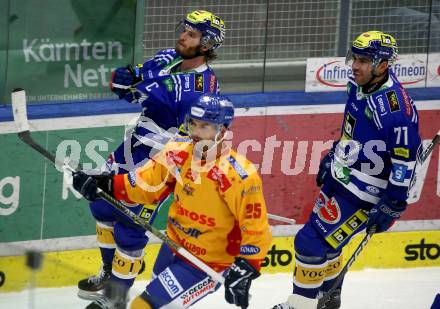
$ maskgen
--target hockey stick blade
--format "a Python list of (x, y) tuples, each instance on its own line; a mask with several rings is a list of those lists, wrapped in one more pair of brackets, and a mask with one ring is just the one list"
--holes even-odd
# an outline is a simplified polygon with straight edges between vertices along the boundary
[(28, 145), (38, 152), (51, 161), (57, 166), (63, 166), (63, 163), (56, 160), (55, 156), (49, 152), (44, 148), (34, 141), (30, 135), (28, 119), (27, 114), (27, 110), (26, 93), (24, 89), (20, 88), (15, 88), (11, 94), (11, 100), (13, 112), (14, 121), (16, 125), (19, 138)]
[[(138, 225), (155, 236), (204, 271), (217, 282), (224, 284), (224, 277), (196, 257), (188, 251), (173, 241), (160, 231), (138, 216), (126, 207), (121, 202), (105, 192), (99, 189), (97, 195), (125, 214)], [(24, 90), (18, 89), (11, 94), (13, 109), (17, 110), (17, 114), (14, 110), (14, 119), (17, 125), (19, 138), (25, 143), (56, 165), (63, 166), (74, 172), (76, 170), (55, 159), (55, 156), (46, 149), (32, 139), (27, 121), (26, 108), (26, 100)]]
[(27, 117), (26, 102), (26, 95), (25, 91), (21, 88), (17, 88), (12, 91), (11, 96), (11, 100), (13, 112), (14, 121), (17, 127), (17, 132), (22, 132), (29, 131), (29, 126)]
[(292, 225), (294, 225), (296, 224), (296, 220), (285, 217), (280, 216), (272, 214), (268, 214), (268, 218), (276, 221), (288, 223)]

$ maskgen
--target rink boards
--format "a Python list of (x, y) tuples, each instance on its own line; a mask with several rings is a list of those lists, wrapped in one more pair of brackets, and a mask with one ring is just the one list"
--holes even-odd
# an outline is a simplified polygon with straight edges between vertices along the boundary
[[(26, 266), (26, 258), (22, 256), (0, 257), (0, 271), (4, 273), (4, 284), (0, 288), (0, 292), (19, 291), (29, 287), (30, 282), (34, 282), (35, 286), (42, 287), (55, 287), (76, 285), (79, 280), (96, 272), (100, 265), (99, 249), (84, 249), (82, 250), (75, 250), (52, 252), (45, 252), (41, 269), (33, 275)], [(440, 266), (440, 231), (415, 231), (413, 232), (391, 232), (374, 235), (366, 247), (361, 253), (351, 269), (356, 270), (367, 268), (406, 268)], [(292, 272), (294, 265), (293, 237), (275, 237), (263, 263), (262, 273)], [(149, 244), (146, 248), (146, 255), (144, 259), (147, 263), (146, 271), (141, 275), (140, 279), (149, 280), (152, 267), (160, 245), (156, 244)], [(352, 254), (365, 234), (361, 233), (348, 245), (344, 249), (345, 258)]]
[[(21, 142), (16, 135), (13, 121), (0, 121), (0, 136), (2, 168), (0, 172), (0, 272), (4, 272), (5, 280), (0, 291), (23, 289), (30, 282), (31, 274), (24, 264), (23, 249), (30, 248), (46, 251), (43, 267), (36, 277), (36, 286), (52, 286), (75, 285), (77, 280), (95, 272), (99, 265), (99, 259), (95, 241), (91, 240), (94, 233), (94, 222), (87, 206), (87, 202), (72, 191), (67, 178)], [(298, 224), (304, 224), (313, 206), (319, 189), (314, 185), (322, 150), (339, 136), (344, 104), (326, 104), (321, 105), (254, 106), (249, 108), (239, 107), (233, 129), (233, 145), (246, 151), (249, 158), (257, 164), (263, 179), (264, 191), (269, 213), (297, 219)], [(365, 267), (403, 267), (440, 266), (440, 168), (439, 151), (437, 146), (426, 166), (426, 176), (419, 189), (419, 196), (413, 200), (394, 231), (400, 232), (375, 235), (352, 268), (357, 269)], [(49, 116), (31, 121), (31, 128), (37, 141), (55, 153), (60, 152), (73, 153), (72, 149), (79, 145), (79, 157), (82, 163), (88, 163), (95, 167), (102, 163), (92, 160), (94, 152), (104, 161), (108, 152), (117, 147), (123, 137), (124, 125), (135, 118), (138, 113), (126, 113), (68, 117)], [(300, 226), (289, 227), (284, 226), (273, 229), (277, 236), (270, 248), (263, 267), (264, 272), (291, 272), (293, 265), (292, 237)], [(439, 129), (440, 100), (418, 100), (417, 104), (421, 123), (422, 140), (429, 141)], [(148, 266), (150, 270), (159, 245), (154, 244), (147, 247)], [(351, 252), (355, 243), (346, 248)], [(271, 220), (272, 225), (279, 224)], [(150, 276), (148, 271), (143, 276)]]
[[(237, 109), (237, 117), (233, 125), (232, 144), (256, 164), (263, 180), (263, 189), (269, 212), (273, 214), (296, 219), (297, 223), (302, 224), (306, 221), (319, 190), (314, 183), (321, 155), (339, 135), (343, 108), (342, 104), (325, 105), (252, 107)], [(13, 122), (0, 122), (0, 142), (2, 149), (0, 156), (2, 167), (0, 174), (0, 242), (10, 242), (92, 235), (94, 231), (94, 222), (88, 210), (87, 203), (78, 193), (73, 191), (66, 173), (65, 177), (43, 158), (20, 141), (14, 131)], [(31, 121), (32, 134), (38, 142), (55, 153), (78, 158), (82, 163), (92, 168), (103, 165), (108, 153), (118, 146), (124, 135), (123, 125), (135, 120), (137, 113), (119, 114), (41, 119)], [(440, 220), (440, 184), (439, 151), (437, 146), (425, 166), (426, 178), (420, 177), (419, 196), (411, 201), (401, 220)], [(440, 100), (417, 101), (421, 124), (421, 134), (424, 141), (429, 142), (439, 129)]]

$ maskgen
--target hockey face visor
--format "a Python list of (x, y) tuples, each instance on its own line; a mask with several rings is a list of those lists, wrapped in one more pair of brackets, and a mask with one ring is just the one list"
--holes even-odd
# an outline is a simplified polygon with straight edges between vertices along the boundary
[(350, 50), (347, 53), (346, 60), (346, 64), (351, 66), (353, 62), (355, 55), (371, 59), (372, 63), (374, 69), (379, 65), (382, 60), (385, 60), (392, 64), (396, 60), (398, 53), (397, 44), (395, 39), (391, 35), (387, 34), (380, 31), (368, 31), (360, 35), (354, 40)]
[(176, 28), (177, 35), (187, 29), (200, 31), (202, 35), (200, 43), (201, 45), (210, 49), (214, 50), (220, 47), (224, 41), (225, 35), (225, 26), (223, 20), (208, 11), (198, 10), (192, 12), (188, 14), (184, 20), (180, 22)]

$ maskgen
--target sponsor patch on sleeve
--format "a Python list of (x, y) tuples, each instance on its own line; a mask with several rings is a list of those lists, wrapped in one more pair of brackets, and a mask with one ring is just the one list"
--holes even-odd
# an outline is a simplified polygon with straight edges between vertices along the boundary
[(406, 172), (408, 168), (406, 165), (394, 163), (392, 169), (393, 170), (392, 174), (392, 179), (397, 182), (404, 182), (404, 181), (406, 177)]
[(409, 158), (409, 149), (400, 147), (396, 148), (394, 148), (393, 151), (396, 156), (400, 156), (405, 158)]
[(133, 188), (136, 187), (136, 178), (135, 171), (130, 171), (128, 174), (128, 180), (130, 184)]
[(199, 73), (195, 73), (197, 74), (194, 74), (194, 90), (198, 92), (203, 92), (204, 88), (204, 78), (203, 74)]
[(209, 88), (209, 92), (214, 93), (215, 93), (216, 86), (217, 84), (215, 75), (212, 74), (210, 77)]
[(248, 177), (248, 175), (244, 169), (242, 167), (236, 160), (234, 157), (230, 156), (229, 155), (228, 160), (232, 166), (236, 171), (239, 175), (241, 179), (244, 179)]
[(388, 102), (391, 112), (395, 112), (400, 110), (400, 106), (398, 100), (397, 95), (395, 91), (390, 91), (386, 93), (387, 98)]

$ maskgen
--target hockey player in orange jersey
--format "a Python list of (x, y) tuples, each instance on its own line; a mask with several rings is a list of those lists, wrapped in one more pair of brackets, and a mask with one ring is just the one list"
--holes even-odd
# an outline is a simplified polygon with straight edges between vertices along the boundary
[[(188, 137), (178, 137), (168, 143), (162, 151), (142, 167), (128, 174), (92, 177), (82, 172), (74, 173), (74, 187), (87, 198), (92, 200), (97, 198), (96, 192), (97, 186), (123, 201), (141, 203), (154, 203), (174, 191), (175, 199), (169, 210), (167, 234), (171, 239), (185, 248), (201, 260), (225, 276), (225, 300), (246, 309), (248, 305), (248, 294), (252, 280), (259, 276), (260, 264), (267, 252), (271, 241), (271, 235), (263, 193), (261, 179), (252, 163), (231, 149), (224, 140), (233, 118), (234, 111), (232, 103), (227, 99), (218, 95), (211, 94), (202, 96), (192, 104), (185, 121)], [(132, 301), (131, 308), (159, 308), (168, 304), (186, 308), (218, 289), (219, 285), (206, 274), (179, 255), (170, 254), (170, 249), (163, 244), (153, 270), (157, 275), (147, 286), (144, 292)]]

